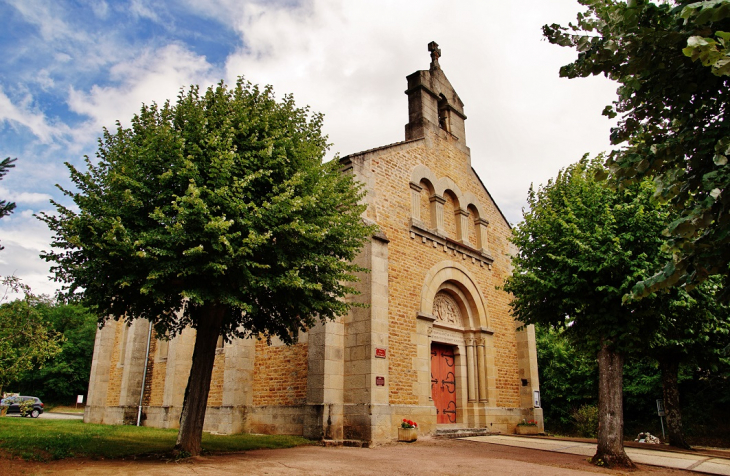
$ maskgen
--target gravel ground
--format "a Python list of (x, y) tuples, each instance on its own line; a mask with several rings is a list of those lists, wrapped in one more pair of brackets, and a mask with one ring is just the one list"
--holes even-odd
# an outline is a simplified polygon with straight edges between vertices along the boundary
[(698, 473), (639, 465), (639, 471), (626, 473), (599, 468), (589, 464), (585, 457), (581, 456), (469, 441), (422, 438), (416, 443), (395, 443), (368, 449), (355, 448), (310, 446), (279, 450), (257, 450), (243, 453), (192, 458), (177, 462), (144, 459), (140, 460), (104, 460), (72, 459), (46, 463), (38, 463), (4, 459), (0, 463), (0, 475), (33, 474), (90, 475), (139, 475), (162, 476), (173, 472), (177, 475), (208, 475), (229, 474), (266, 475), (408, 475), (527, 475), (538, 474), (542, 476), (610, 474), (614, 475), (627, 474), (634, 476), (693, 475)]

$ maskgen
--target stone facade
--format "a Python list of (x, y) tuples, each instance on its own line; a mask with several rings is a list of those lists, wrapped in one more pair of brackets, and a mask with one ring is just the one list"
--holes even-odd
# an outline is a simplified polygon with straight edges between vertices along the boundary
[[(417, 421), (422, 434), (432, 434), (439, 428), (484, 428), (511, 434), (522, 419), (536, 419), (542, 431), (542, 410), (535, 407), (535, 394), (539, 389), (534, 329), (514, 321), (509, 310), (510, 296), (497, 288), (510, 272), (510, 226), (473, 169), (465, 137), (465, 116), (462, 102), (438, 64), (439, 48), (432, 42), (430, 68), (407, 76), (409, 118), (404, 141), (341, 158), (344, 173), (352, 173), (365, 184), (367, 209), (364, 218), (379, 225), (380, 231), (365, 246), (356, 261), (371, 272), (362, 274), (356, 286), (361, 293), (356, 299), (367, 304), (336, 320), (312, 328), (292, 347), (248, 339), (218, 345), (204, 429), (221, 433), (246, 432), (295, 434), (318, 439), (374, 444), (394, 440), (403, 417)], [(150, 328), (148, 321), (137, 321), (128, 327), (113, 320), (97, 333), (85, 421), (118, 424), (135, 422), (141, 394), (141, 423), (158, 427), (177, 427), (192, 357), (195, 332), (190, 329), (169, 342), (151, 337), (146, 365), (144, 360)], [(435, 359), (443, 359), (444, 375), (434, 375)]]

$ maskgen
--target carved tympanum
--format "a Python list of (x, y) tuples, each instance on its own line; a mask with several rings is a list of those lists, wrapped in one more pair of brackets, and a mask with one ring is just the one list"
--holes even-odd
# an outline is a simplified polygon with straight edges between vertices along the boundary
[(461, 324), (461, 313), (458, 305), (454, 299), (448, 294), (444, 292), (440, 292), (435, 295), (433, 307), (434, 313), (438, 321), (450, 324), (457, 325)]

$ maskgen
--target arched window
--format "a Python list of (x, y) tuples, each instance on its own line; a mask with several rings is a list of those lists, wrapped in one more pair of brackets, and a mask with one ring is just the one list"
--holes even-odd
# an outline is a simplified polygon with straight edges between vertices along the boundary
[(427, 226), (433, 229), (437, 228), (436, 227), (435, 214), (433, 209), (433, 205), (430, 199), (434, 194), (434, 190), (433, 186), (429, 181), (424, 179), (420, 183), (421, 188), (419, 204), (421, 221)]
[(451, 133), (451, 126), (449, 105), (447, 100), (445, 96), (441, 93), (438, 103), (439, 126), (444, 130)]
[(447, 190), (444, 194), (445, 201), (443, 206), (444, 224), (444, 231), (445, 235), (453, 239), (458, 239), (458, 227), (457, 222), (461, 217), (456, 215), (459, 213), (459, 203), (457, 198), (451, 190)]

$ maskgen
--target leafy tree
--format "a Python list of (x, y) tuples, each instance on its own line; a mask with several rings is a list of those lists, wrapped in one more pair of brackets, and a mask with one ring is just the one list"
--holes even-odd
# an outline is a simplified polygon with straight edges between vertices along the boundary
[[(14, 163), (17, 159), (11, 159), (8, 157), (0, 162), (0, 181), (6, 175), (10, 168), (16, 167)], [(0, 218), (9, 215), (16, 208), (16, 204), (13, 202), (8, 202), (5, 200), (0, 200)], [(0, 250), (4, 249), (4, 247), (0, 246)]]
[(649, 343), (644, 349), (643, 354), (658, 361), (661, 376), (669, 442), (672, 446), (689, 448), (684, 433), (679, 401), (679, 365), (686, 364), (702, 368), (717, 368), (724, 356), (726, 347), (730, 344), (730, 321), (727, 307), (716, 298), (720, 288), (720, 279), (710, 278), (690, 292), (683, 289), (673, 289), (663, 295), (658, 310), (659, 319), (655, 330)]
[(7, 292), (24, 292), (25, 298), (0, 304), (0, 396), (2, 391), (9, 383), (14, 382), (24, 373), (42, 368), (44, 363), (60, 352), (63, 336), (50, 329), (43, 317), (36, 308), (41, 299), (31, 294), (29, 288), (16, 277), (11, 276), (2, 278), (1, 284), (6, 288), (6, 293), (2, 300), (6, 300)]
[(608, 158), (611, 174), (619, 185), (628, 186), (645, 176), (654, 177), (658, 185), (657, 195), (670, 203), (678, 215), (665, 229), (669, 239), (667, 247), (673, 254), (658, 274), (642, 279), (632, 291), (635, 297), (647, 296), (658, 289), (681, 283), (693, 286), (714, 274), (728, 275), (730, 259), (730, 195), (726, 192), (730, 179), (730, 116), (730, 78), (727, 74), (727, 33), (730, 29), (730, 0), (713, 0), (702, 2), (668, 1), (657, 4), (647, 0), (579, 0), (588, 10), (578, 15), (577, 23), (565, 27), (555, 24), (544, 27), (544, 34), (551, 43), (576, 48), (578, 55), (576, 61), (561, 68), (560, 76), (571, 78), (603, 74), (619, 83), (617, 101), (605, 108), (603, 114), (611, 117), (620, 116), (617, 126), (611, 130), (611, 142), (619, 147)]
[(201, 94), (197, 86), (181, 92), (175, 104), (144, 106), (128, 128), (118, 127), (115, 133), (105, 130), (98, 149), (98, 165), (88, 159), (85, 173), (69, 165), (72, 180), (80, 192), (64, 191), (75, 202), (79, 212), (54, 201), (58, 214), (40, 216), (55, 233), (54, 250), (43, 254), (44, 259), (55, 262), (56, 279), (70, 283), (63, 289), (69, 298), (82, 293), (83, 302), (101, 318), (146, 319), (152, 322), (158, 335), (174, 336), (189, 326), (197, 331), (190, 376), (185, 394), (176, 449), (198, 455), (217, 339), (277, 336), (287, 343), (295, 342), (299, 331), (347, 312), (352, 305), (342, 298), (354, 291), (355, 273), (362, 270), (351, 262), (374, 229), (360, 219), (365, 206), (358, 203), (363, 194), (351, 175), (340, 172), (338, 161), (322, 163), (328, 144), (321, 132), (322, 116), (297, 107), (290, 95), (277, 102), (271, 87), (260, 88), (240, 79), (230, 91), (222, 82)]
[[(718, 400), (715, 396), (703, 398), (703, 403), (698, 403), (694, 393), (708, 379), (719, 382), (724, 366), (725, 350), (728, 345), (728, 308), (713, 297), (719, 287), (712, 277), (690, 293), (676, 289), (658, 296), (656, 327), (646, 339), (646, 343), (625, 359), (623, 381), (625, 427), (645, 431), (647, 424), (657, 425), (655, 399), (664, 397), (667, 437), (672, 446), (688, 448), (683, 421), (687, 408), (696, 427), (698, 411), (705, 411)], [(546, 428), (565, 433), (575, 433), (574, 413), (580, 408), (595, 405), (598, 381), (595, 356), (578, 348), (559, 330), (537, 326), (538, 365), (541, 376), (541, 391)], [(680, 391), (682, 379), (689, 380), (689, 374), (700, 369), (704, 369), (699, 377), (686, 384), (692, 391)], [(680, 392), (684, 403), (680, 411)]]
[(573, 412), (586, 405), (595, 405), (598, 392), (598, 383), (595, 353), (582, 352), (574, 346), (562, 330), (538, 325), (536, 329), (536, 342), (540, 380), (541, 401), (545, 420), (545, 426), (553, 431), (570, 432), (574, 423)]
[[(704, 314), (707, 305), (714, 315), (704, 321), (701, 317), (688, 321), (680, 319), (685, 312), (676, 310), (660, 316), (660, 326), (645, 346), (634, 355), (627, 356), (624, 366), (623, 383), (625, 428), (628, 433), (650, 430), (654, 434), (659, 431), (659, 423), (656, 413), (655, 400), (664, 396), (667, 437), (672, 446), (689, 445), (685, 434), (698, 434), (705, 438), (723, 438), (723, 429), (716, 424), (727, 411), (727, 364), (724, 349), (727, 345), (727, 319), (718, 319), (714, 316), (727, 316), (727, 308), (716, 300), (705, 301), (705, 295), (686, 300), (676, 299), (670, 300), (670, 306), (684, 308), (689, 313)], [(538, 358), (541, 380), (541, 393), (546, 429), (566, 434), (581, 434), (574, 416), (582, 409), (588, 409), (596, 404), (598, 380), (595, 356), (579, 350), (560, 330), (536, 326)], [(711, 278), (692, 292), (693, 297), (698, 290), (711, 295), (712, 289), (706, 289), (713, 283)], [(667, 371), (665, 367), (676, 367), (678, 371)], [(666, 364), (661, 367), (657, 359), (661, 359)], [(679, 400), (681, 393), (682, 408), (680, 413)]]
[(660, 233), (669, 215), (652, 200), (654, 189), (650, 182), (642, 181), (618, 191), (611, 191), (594, 177), (602, 168), (599, 158), (589, 162), (585, 157), (581, 161), (560, 172), (557, 178), (536, 191), (530, 190), (528, 197), (529, 211), (524, 212), (524, 219), (513, 231), (513, 241), (520, 251), (513, 258), (514, 274), (506, 280), (504, 289), (515, 296), (511, 304), (517, 320), (560, 329), (581, 349), (597, 355), (599, 382), (599, 418), (598, 447), (593, 462), (610, 466), (634, 466), (623, 449), (622, 373), (625, 355), (640, 348), (656, 320), (654, 297), (622, 303), (624, 294), (663, 258), (660, 251), (663, 241)]
[(67, 304), (59, 302), (42, 302), (35, 305), (36, 310), (43, 318), (49, 328), (64, 337), (60, 353), (46, 361), (42, 368), (23, 373), (16, 382), (16, 387), (21, 393), (38, 396), (44, 399), (58, 402), (69, 401), (77, 395), (87, 394), (97, 325), (97, 317), (79, 304)]
[(625, 427), (630, 436), (649, 430), (655, 433), (659, 428), (659, 423), (657, 415), (656, 400), (662, 397), (662, 381), (658, 361), (646, 355), (643, 348), (640, 352), (627, 356), (624, 367), (624, 418), (626, 422)]

